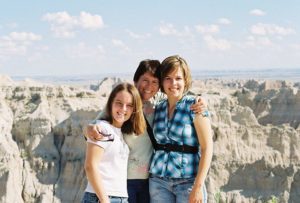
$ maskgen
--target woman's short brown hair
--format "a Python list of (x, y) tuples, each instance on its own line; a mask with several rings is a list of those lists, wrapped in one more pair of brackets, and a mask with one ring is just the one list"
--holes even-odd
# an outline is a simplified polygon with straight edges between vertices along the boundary
[(159, 60), (145, 59), (140, 62), (139, 65), (134, 74), (133, 80), (136, 84), (137, 83), (141, 76), (145, 74), (147, 72), (151, 73), (153, 76), (159, 79), (160, 73), (160, 62)]
[(160, 82), (161, 84), (161, 91), (165, 93), (164, 89), (162, 85), (164, 78), (170, 73), (179, 68), (182, 70), (185, 83), (184, 93), (185, 92), (187, 92), (190, 88), (192, 83), (192, 79), (190, 69), (185, 59), (181, 57), (178, 55), (174, 55), (168, 57), (162, 61), (160, 70), (161, 72)]

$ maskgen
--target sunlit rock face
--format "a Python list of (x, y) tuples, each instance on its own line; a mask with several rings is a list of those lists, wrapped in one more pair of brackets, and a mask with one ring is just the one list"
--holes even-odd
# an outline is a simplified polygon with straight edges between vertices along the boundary
[[(216, 198), (223, 202), (265, 202), (272, 198), (277, 198), (278, 202), (299, 202), (300, 195), (300, 102), (299, 84), (285, 81), (231, 80), (215, 80), (193, 81), (193, 86), (189, 93), (200, 94), (207, 101), (211, 116), (214, 141), (214, 156), (206, 182), (209, 196), (209, 202), (215, 202)], [(1, 131), (0, 152), (0, 202), (80, 202), (87, 182), (84, 171), (85, 149), (85, 141), (82, 135), (83, 126), (92, 120), (105, 106), (109, 93), (115, 84), (124, 80), (117, 78), (106, 78), (98, 84), (92, 84), (90, 89), (82, 88), (75, 86), (43, 84), (30, 80), (15, 82), (8, 77), (0, 76), (0, 127)]]

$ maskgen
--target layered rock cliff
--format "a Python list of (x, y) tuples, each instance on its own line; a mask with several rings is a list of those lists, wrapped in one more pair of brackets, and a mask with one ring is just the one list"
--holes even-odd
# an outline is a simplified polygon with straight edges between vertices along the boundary
[[(202, 94), (207, 100), (211, 114), (212, 126), (214, 133), (214, 153), (212, 165), (206, 183), (209, 195), (209, 202), (264, 202), (276, 197), (279, 202), (300, 202), (300, 97), (299, 84), (282, 81), (261, 81), (251, 80), (240, 81), (205, 80), (203, 81), (194, 81), (192, 91), (196, 94)], [(106, 78), (97, 85), (92, 85), (90, 89), (68, 86), (59, 86), (37, 83), (33, 81), (15, 82), (7, 77), (0, 77), (0, 126), (1, 130), (0, 153), (0, 202), (80, 202), (86, 183), (83, 165), (85, 157), (85, 141), (82, 136), (82, 129), (85, 124), (94, 118), (104, 106), (110, 91), (114, 84), (122, 80), (114, 78)]]

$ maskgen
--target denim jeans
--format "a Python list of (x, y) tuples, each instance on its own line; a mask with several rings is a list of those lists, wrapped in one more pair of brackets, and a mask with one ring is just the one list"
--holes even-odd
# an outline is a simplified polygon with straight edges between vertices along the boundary
[(127, 184), (128, 194), (129, 198), (128, 199), (129, 203), (148, 203), (150, 202), (149, 187), (149, 180), (147, 179), (129, 179), (128, 181), (127, 179)]
[[(189, 195), (192, 189), (194, 182), (195, 178), (169, 178), (152, 176), (149, 181), (150, 199), (151, 203), (187, 203), (189, 200)], [(203, 186), (203, 202), (207, 203), (207, 194), (205, 186)]]
[[(100, 203), (100, 202), (96, 194), (94, 193), (85, 192), (82, 200), (81, 203)], [(110, 203), (128, 203), (128, 198), (122, 197), (118, 197), (110, 196), (109, 195)]]

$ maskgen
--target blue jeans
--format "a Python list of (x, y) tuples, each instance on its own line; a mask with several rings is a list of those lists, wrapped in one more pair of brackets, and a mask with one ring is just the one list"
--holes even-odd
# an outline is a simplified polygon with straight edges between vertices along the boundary
[[(192, 189), (194, 182), (195, 178), (168, 178), (164, 177), (160, 178), (161, 177), (152, 176), (149, 181), (150, 197), (150, 199), (151, 203), (187, 203), (189, 200), (189, 195)], [(203, 186), (203, 202), (207, 203), (207, 194), (205, 186)]]
[[(100, 202), (96, 194), (94, 193), (85, 192), (83, 197), (81, 203), (100, 203)], [(109, 195), (110, 203), (128, 203), (128, 198), (124, 197), (120, 197), (110, 196)]]
[(127, 186), (128, 194), (129, 198), (128, 199), (129, 203), (148, 203), (150, 202), (149, 187), (149, 180), (147, 179), (128, 179), (127, 182)]

